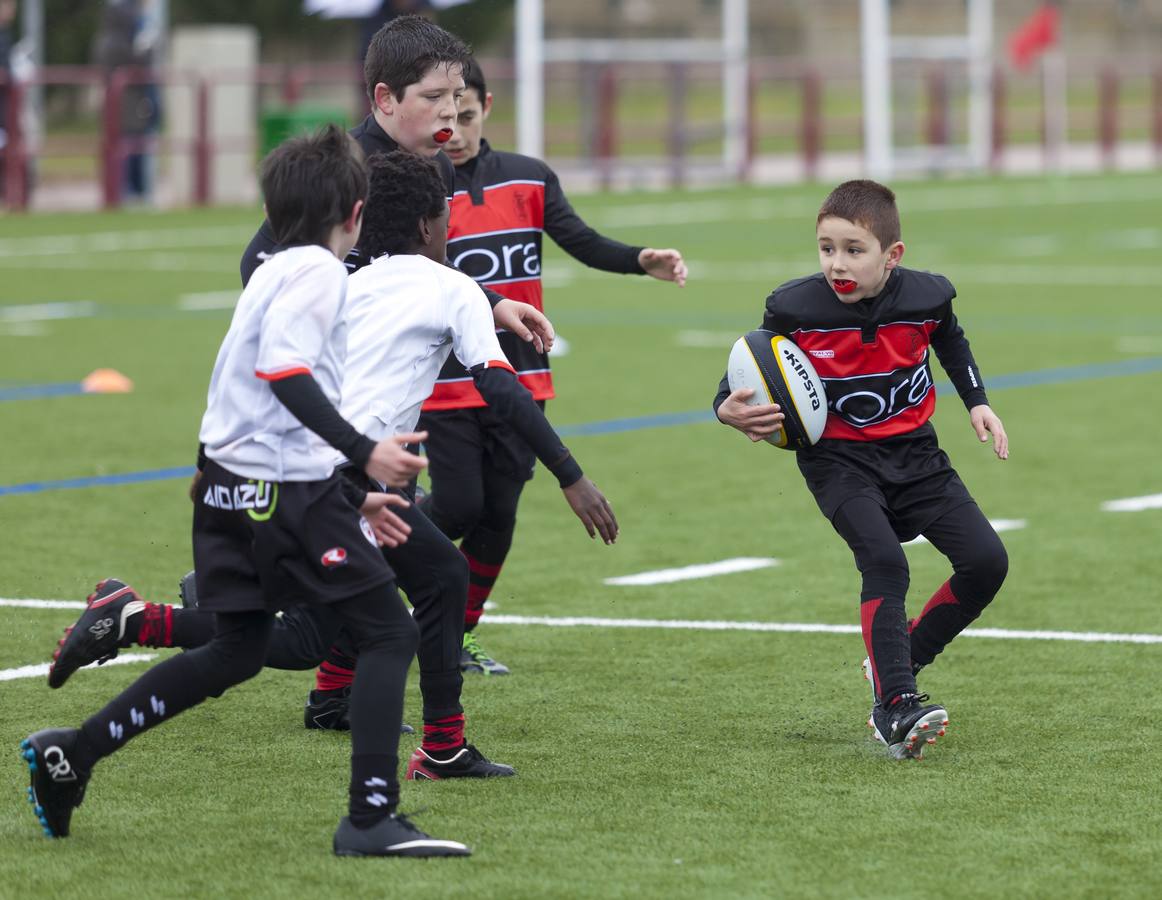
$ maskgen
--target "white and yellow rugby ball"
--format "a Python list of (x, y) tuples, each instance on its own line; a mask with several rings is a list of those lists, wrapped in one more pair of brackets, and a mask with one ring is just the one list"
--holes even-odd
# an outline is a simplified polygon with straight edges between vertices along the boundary
[(806, 354), (789, 338), (764, 329), (758, 329), (750, 332), (737, 340), (730, 353), (727, 372), (730, 389), (753, 388), (755, 392), (748, 404), (753, 405), (778, 404), (785, 417), (782, 428), (765, 440), (781, 449), (798, 450), (814, 445), (823, 433), (827, 416), (827, 403), (823, 383)]

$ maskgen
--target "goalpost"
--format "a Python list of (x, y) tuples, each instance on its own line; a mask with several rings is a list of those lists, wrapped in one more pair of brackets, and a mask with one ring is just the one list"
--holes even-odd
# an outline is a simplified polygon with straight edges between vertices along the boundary
[(747, 137), (748, 45), (747, 37), (748, 0), (722, 0), (720, 40), (682, 39), (550, 39), (545, 39), (543, 0), (516, 0), (516, 54), (517, 150), (523, 155), (544, 158), (544, 71), (546, 62), (603, 62), (620, 61), (643, 62), (709, 62), (721, 64), (723, 71), (723, 169), (735, 177), (744, 166)]
[[(992, 137), (991, 107), (993, 20), (993, 0), (966, 0), (966, 31), (962, 34), (922, 36), (892, 36), (888, 0), (861, 0), (861, 28), (865, 159), (870, 177), (887, 179), (897, 170), (910, 168), (963, 167), (983, 169), (988, 163)], [(897, 60), (927, 60), (939, 62), (966, 62), (968, 76), (967, 145), (937, 154), (932, 147), (919, 147), (910, 152), (893, 146), (892, 87), (892, 63)]]

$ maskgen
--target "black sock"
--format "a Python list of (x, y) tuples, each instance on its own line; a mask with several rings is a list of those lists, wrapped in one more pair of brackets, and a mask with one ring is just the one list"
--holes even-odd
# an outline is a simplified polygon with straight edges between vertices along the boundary
[(399, 783), (397, 777), (398, 759), (388, 754), (360, 754), (352, 756), (352, 775), (349, 791), (349, 816), (352, 824), (359, 828), (370, 828), (395, 811), (399, 801)]

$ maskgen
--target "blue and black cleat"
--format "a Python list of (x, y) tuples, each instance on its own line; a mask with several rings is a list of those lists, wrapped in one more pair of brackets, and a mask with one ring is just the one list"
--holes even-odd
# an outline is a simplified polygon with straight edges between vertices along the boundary
[(79, 730), (66, 728), (44, 730), (34, 733), (21, 742), (21, 754), (29, 767), (31, 783), (27, 795), (46, 837), (68, 837), (72, 811), (82, 803), (90, 773), (81, 771), (74, 763), (73, 758)]

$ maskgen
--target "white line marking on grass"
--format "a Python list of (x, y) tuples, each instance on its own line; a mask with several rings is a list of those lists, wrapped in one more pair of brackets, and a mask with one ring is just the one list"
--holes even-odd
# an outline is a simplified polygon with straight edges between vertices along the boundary
[(1156, 494), (1137, 497), (1108, 501), (1101, 504), (1101, 510), (1115, 512), (1135, 512), (1162, 508), (1162, 494)]
[[(1001, 532), (1019, 530), (1027, 527), (1027, 521), (1023, 519), (992, 519), (988, 520), (996, 532)], [(904, 546), (928, 543), (927, 539), (922, 535), (904, 543)]]
[(185, 294), (179, 298), (178, 307), (184, 311), (192, 311), (233, 309), (238, 301), (240, 292), (236, 291), (213, 291)]
[[(619, 619), (584, 617), (547, 617), (504, 615), (495, 615), (485, 618), (488, 623), (508, 625), (563, 627), (632, 628), (679, 630), (841, 634), (861, 634), (861, 627), (857, 625), (838, 625), (803, 623), (779, 623), (716, 621), (634, 619)], [(966, 637), (1015, 640), (1035, 640), (1098, 643), (1162, 644), (1162, 634), (1075, 632), (1040, 630), (1013, 630), (990, 628), (971, 628), (961, 633)]]
[(655, 585), (768, 568), (779, 564), (778, 560), (770, 558), (735, 558), (712, 563), (644, 572), (637, 574), (604, 579), (606, 585), (627, 586)]
[(715, 349), (728, 348), (732, 346), (740, 335), (734, 332), (702, 330), (684, 330), (678, 332), (676, 336), (676, 344), (681, 347)]
[(6, 306), (0, 307), (0, 322), (40, 322), (54, 320), (91, 317), (96, 314), (97, 304), (90, 301), (75, 301)]
[[(51, 664), (46, 663), (25, 666), (0, 671), (0, 681), (7, 681), (31, 678), (41, 678), (47, 676)], [(106, 666), (130, 664), (149, 661), (156, 658), (156, 654), (123, 654), (103, 664)], [(95, 668), (98, 664), (92, 663), (81, 668), (88, 669)]]
[(15, 607), (39, 609), (84, 609), (88, 606), (85, 602), (73, 601), (21, 598), (0, 598), (0, 607)]
[(74, 256), (85, 253), (137, 251), (194, 247), (226, 247), (243, 246), (255, 232), (249, 226), (216, 226), (212, 227), (118, 231), (105, 231), (89, 233), (16, 238), (0, 240), (0, 258), (13, 257), (22, 259), (33, 256)]

